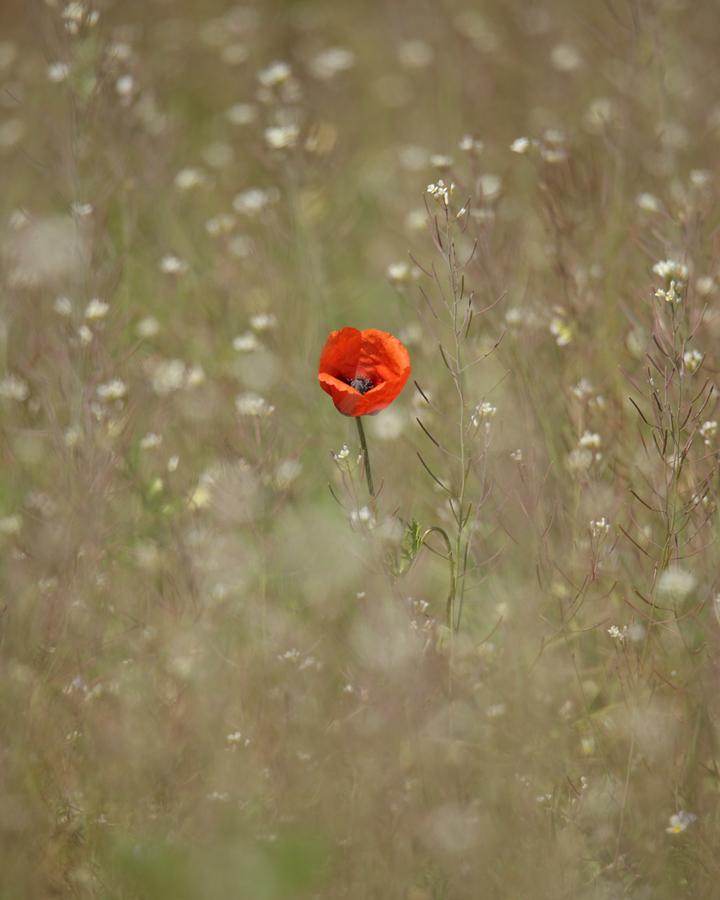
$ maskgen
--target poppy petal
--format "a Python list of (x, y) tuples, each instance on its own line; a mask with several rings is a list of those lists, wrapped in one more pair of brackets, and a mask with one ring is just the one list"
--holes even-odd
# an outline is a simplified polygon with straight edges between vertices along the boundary
[[(345, 415), (357, 417), (376, 413), (392, 403), (405, 386), (411, 371), (409, 354), (402, 342), (389, 333), (373, 329), (362, 331), (349, 327), (330, 333), (322, 352), (319, 367), (319, 384), (332, 398), (337, 409)], [(357, 379), (367, 380), (373, 386), (364, 392), (350, 384)]]

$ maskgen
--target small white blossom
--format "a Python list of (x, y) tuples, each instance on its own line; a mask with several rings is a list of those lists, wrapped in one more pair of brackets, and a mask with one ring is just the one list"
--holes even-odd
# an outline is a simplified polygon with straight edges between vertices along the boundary
[(272, 414), (274, 410), (274, 406), (270, 405), (263, 397), (253, 392), (246, 392), (236, 397), (235, 404), (237, 412), (242, 416), (255, 417), (266, 417)]
[(676, 565), (671, 565), (662, 573), (658, 582), (658, 592), (662, 594), (679, 598), (683, 598), (692, 593), (696, 586), (696, 578), (692, 573)]
[(136, 326), (136, 333), (141, 338), (147, 339), (155, 336), (159, 333), (160, 327), (158, 320), (154, 317), (148, 316), (139, 321)]
[(264, 87), (274, 87), (288, 80), (291, 76), (291, 68), (285, 61), (275, 61), (268, 66), (257, 73), (257, 78), (260, 84)]
[(496, 198), (499, 194), (502, 188), (502, 180), (500, 176), (491, 173), (487, 173), (480, 176), (479, 181), (480, 190), (485, 200), (490, 200)]
[(109, 382), (98, 385), (96, 389), (96, 393), (101, 400), (106, 400), (110, 401), (123, 399), (127, 394), (128, 389), (125, 383), (119, 379), (114, 379)]
[(159, 263), (160, 271), (165, 274), (172, 275), (181, 275), (188, 271), (188, 263), (173, 254), (167, 254), (162, 257)]
[(655, 292), (654, 296), (658, 300), (666, 302), (670, 304), (678, 304), (682, 302), (682, 296), (678, 288), (678, 284), (675, 280), (671, 280), (667, 288), (658, 288)]
[(582, 448), (591, 448), (598, 449), (601, 445), (601, 439), (600, 435), (586, 430), (581, 436), (577, 445)]
[(656, 213), (660, 211), (660, 202), (653, 194), (646, 192), (641, 192), (636, 197), (635, 201), (638, 207), (644, 211)]
[(188, 191), (198, 187), (204, 183), (206, 179), (204, 170), (198, 167), (187, 167), (182, 169), (176, 174), (174, 182), (177, 189), (183, 191)]
[(564, 347), (571, 343), (573, 336), (572, 328), (561, 316), (556, 316), (551, 319), (549, 327), (550, 332), (555, 338), (556, 344), (560, 347)]
[(706, 445), (710, 445), (711, 441), (717, 434), (718, 428), (718, 424), (717, 420), (706, 420), (701, 424), (699, 431)]
[(0, 534), (5, 535), (11, 535), (19, 533), (22, 527), (22, 517), (16, 514), (0, 518)]
[(355, 524), (359, 523), (368, 525), (368, 527), (372, 527), (374, 524), (374, 518), (372, 512), (367, 505), (351, 511), (350, 516), (351, 521)]
[(697, 279), (696, 286), (697, 293), (703, 296), (707, 296), (713, 293), (717, 290), (717, 284), (714, 278), (710, 276), (702, 276)]
[(265, 129), (264, 135), (266, 143), (271, 149), (285, 149), (293, 147), (297, 144), (300, 132), (298, 126), (290, 124), (288, 125), (272, 126)]
[(148, 432), (140, 441), (140, 447), (145, 450), (149, 449), (153, 449), (159, 446), (162, 442), (162, 436), (153, 432)]
[(56, 314), (65, 317), (71, 316), (72, 314), (73, 308), (71, 300), (65, 296), (58, 296), (53, 303), (53, 308)]
[(248, 215), (255, 215), (262, 211), (275, 197), (274, 193), (268, 190), (257, 188), (252, 188), (236, 195), (233, 201), (233, 207), (236, 212)]
[(233, 348), (236, 352), (251, 352), (256, 350), (260, 347), (260, 343), (253, 332), (246, 332), (235, 337), (232, 342)]
[(683, 355), (683, 362), (686, 370), (690, 373), (696, 372), (702, 363), (704, 358), (704, 354), (696, 349), (686, 351)]
[(686, 282), (689, 274), (688, 268), (686, 265), (675, 260), (668, 259), (657, 262), (653, 267), (653, 272), (668, 283), (673, 280), (677, 282)]
[(13, 374), (8, 374), (0, 380), (0, 399), (12, 400), (18, 402), (24, 402), (28, 397), (30, 392), (27, 382)]
[(277, 317), (272, 313), (257, 313), (250, 317), (250, 325), (253, 330), (257, 332), (262, 332), (274, 329), (277, 325)]
[(519, 137), (514, 140), (510, 146), (510, 150), (515, 153), (519, 154), (523, 154), (527, 152), (530, 146), (530, 142), (529, 138), (525, 137)]
[(60, 62), (56, 62), (49, 65), (46, 71), (48, 80), (52, 83), (60, 83), (66, 80), (70, 73), (70, 68), (66, 63)]
[(615, 625), (611, 625), (607, 631), (611, 638), (612, 638), (620, 643), (623, 643), (627, 636), (628, 632), (628, 627), (624, 625), (622, 629)]
[(449, 205), (450, 197), (454, 190), (454, 184), (446, 185), (444, 181), (441, 178), (437, 183), (433, 183), (428, 185), (426, 190), (432, 197), (441, 202), (447, 207)]
[(185, 386), (186, 378), (186, 367), (184, 362), (179, 359), (160, 360), (154, 365), (151, 377), (151, 385), (156, 394), (163, 396), (179, 390)]
[(238, 126), (243, 126), (251, 124), (257, 117), (257, 110), (255, 106), (247, 103), (237, 103), (229, 108), (225, 114), (226, 119), (232, 124)]
[(216, 237), (222, 235), (229, 234), (235, 226), (236, 220), (234, 216), (228, 213), (219, 213), (219, 214), (207, 220), (205, 224), (205, 228), (208, 234), (212, 237)]
[(109, 310), (109, 304), (106, 302), (98, 298), (92, 298), (85, 308), (84, 316), (87, 320), (92, 321), (103, 319), (107, 314)]
[(332, 454), (335, 461), (343, 461), (347, 459), (350, 455), (350, 451), (349, 447), (344, 443), (340, 450)]
[(572, 45), (565, 43), (560, 43), (555, 46), (551, 53), (551, 60), (552, 64), (557, 70), (565, 73), (569, 73), (578, 70), (583, 62), (582, 58), (578, 50)]
[(593, 392), (593, 387), (591, 383), (587, 378), (583, 377), (577, 383), (571, 390), (574, 396), (581, 400)]
[(672, 815), (669, 820), (670, 823), (665, 832), (672, 834), (676, 834), (684, 832), (690, 825), (696, 821), (697, 817), (695, 814), (682, 810), (677, 813)]
[(471, 416), (471, 423), (473, 427), (478, 428), (482, 422), (489, 426), (490, 420), (494, 418), (497, 411), (496, 406), (486, 401), (484, 401), (476, 407)]
[(610, 529), (610, 524), (604, 515), (598, 519), (590, 521), (590, 527), (591, 533), (594, 538), (597, 538), (608, 534)]
[(432, 154), (429, 161), (431, 166), (441, 171), (447, 171), (453, 166), (454, 160), (450, 156), (443, 154)]
[(594, 456), (590, 450), (583, 448), (576, 448), (568, 454), (566, 461), (567, 467), (571, 474), (579, 476), (588, 470), (592, 464)]
[(135, 91), (136, 87), (135, 81), (132, 75), (126, 74), (118, 78), (115, 84), (115, 88), (116, 92), (122, 99), (126, 100), (130, 98)]
[(473, 137), (470, 135), (464, 135), (459, 143), (459, 148), (465, 152), (479, 154), (483, 151), (484, 145), (482, 141)]
[(355, 63), (355, 56), (349, 49), (334, 47), (319, 52), (311, 61), (309, 67), (312, 75), (319, 80), (328, 81), (340, 73), (351, 69)]

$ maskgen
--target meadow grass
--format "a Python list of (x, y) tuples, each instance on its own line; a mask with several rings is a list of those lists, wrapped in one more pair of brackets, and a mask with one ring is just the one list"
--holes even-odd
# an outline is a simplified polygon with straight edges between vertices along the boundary
[[(547, 0), (311, 0), (247, 2), (171, 0), (5, 0), (0, 7), (0, 551), (0, 899), (192, 900), (330, 898), (596, 900), (720, 897), (718, 719), (720, 589), (717, 545), (718, 207), (720, 17), (712, 0)], [(408, 347), (414, 372), (399, 399), (364, 422), (376, 496), (369, 495), (356, 425), (319, 389), (317, 365), (327, 335), (342, 326), (391, 331)]]

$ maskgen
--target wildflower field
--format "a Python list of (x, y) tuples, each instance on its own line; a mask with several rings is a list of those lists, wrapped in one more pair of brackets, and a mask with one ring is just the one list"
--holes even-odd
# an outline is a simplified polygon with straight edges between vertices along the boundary
[(720, 897), (720, 552), (718, 546), (720, 334), (720, 9), (713, 0), (277, 0), (2, 0), (0, 21), (0, 900), (395, 900), (669, 900)]

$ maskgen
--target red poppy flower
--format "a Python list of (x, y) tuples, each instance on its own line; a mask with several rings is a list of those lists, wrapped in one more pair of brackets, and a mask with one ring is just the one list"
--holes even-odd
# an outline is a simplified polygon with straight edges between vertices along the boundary
[(319, 382), (322, 389), (331, 396), (338, 411), (345, 415), (356, 417), (376, 413), (388, 406), (400, 394), (411, 372), (410, 358), (406, 348), (394, 335), (374, 329), (360, 331), (350, 326), (330, 333), (322, 352), (319, 365)]

